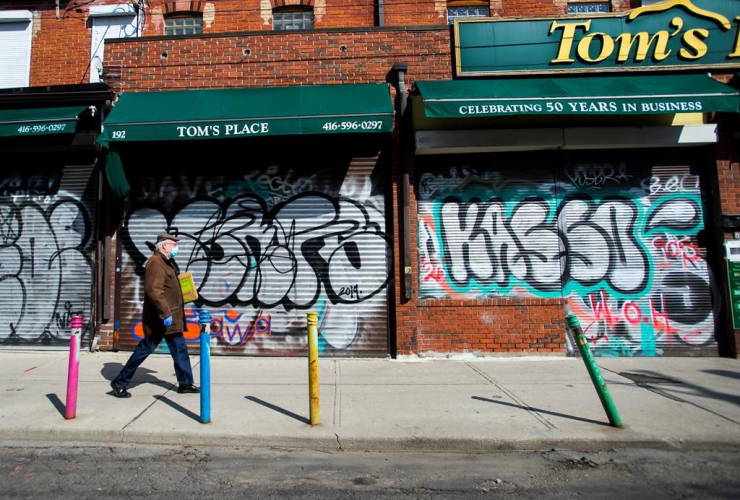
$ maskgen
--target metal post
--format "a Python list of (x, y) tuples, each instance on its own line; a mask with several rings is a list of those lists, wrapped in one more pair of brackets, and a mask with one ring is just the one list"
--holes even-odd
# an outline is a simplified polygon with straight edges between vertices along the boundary
[(319, 386), (318, 359), (318, 333), (317, 335), (318, 323), (317, 315), (315, 312), (307, 313), (308, 335), (309, 382), (310, 410), (310, 425), (318, 425), (320, 421)]
[(586, 366), (588, 372), (600, 398), (602, 405), (606, 412), (611, 425), (615, 427), (622, 427), (622, 422), (616, 407), (613, 401), (593, 355), (590, 350), (586, 337), (575, 314), (567, 314), (566, 319), (568, 325), (572, 330), (575, 336), (576, 343)]
[(211, 312), (205, 309), (199, 309), (199, 322), (201, 327), (200, 340), (200, 383), (201, 387), (200, 398), (200, 411), (201, 423), (210, 423), (211, 419), (210, 377), (210, 334), (209, 327), (211, 320)]
[(81, 333), (83, 322), (83, 316), (72, 316), (71, 323), (72, 333), (70, 339), (70, 348), (68, 374), (66, 403), (65, 408), (65, 419), (75, 419), (76, 413), (78, 392), (79, 370), (79, 361)]

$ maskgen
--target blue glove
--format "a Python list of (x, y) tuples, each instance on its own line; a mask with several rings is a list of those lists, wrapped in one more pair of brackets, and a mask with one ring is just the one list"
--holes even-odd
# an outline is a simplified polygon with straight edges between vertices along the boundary
[(163, 320), (163, 323), (165, 327), (168, 327), (172, 325), (173, 320), (172, 316), (169, 316)]

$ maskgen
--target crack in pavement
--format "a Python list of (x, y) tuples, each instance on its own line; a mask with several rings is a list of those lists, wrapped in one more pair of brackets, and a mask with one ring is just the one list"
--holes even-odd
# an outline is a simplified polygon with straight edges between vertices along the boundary
[(549, 429), (557, 429), (557, 427), (524, 401), (519, 398), (513, 393), (499, 384), (484, 372), (468, 362), (464, 363), (472, 370), (509, 397), (523, 409), (535, 418), (539, 422)]

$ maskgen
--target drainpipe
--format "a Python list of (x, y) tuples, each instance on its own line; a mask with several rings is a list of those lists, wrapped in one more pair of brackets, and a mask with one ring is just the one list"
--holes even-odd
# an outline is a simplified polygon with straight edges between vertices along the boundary
[(384, 25), (384, 0), (377, 0), (376, 5), (376, 16), (377, 26), (379, 27), (383, 27)]
[(401, 256), (400, 268), (402, 273), (401, 291), (403, 299), (407, 301), (411, 299), (412, 291), (412, 266), (410, 224), (410, 191), (409, 168), (409, 157), (407, 149), (405, 129), (404, 125), (407, 120), (405, 112), (407, 107), (407, 91), (405, 81), (405, 75), (408, 70), (408, 63), (395, 63), (393, 69), (397, 74), (399, 102), (398, 124), (399, 132), (401, 174), (401, 192), (403, 245)]

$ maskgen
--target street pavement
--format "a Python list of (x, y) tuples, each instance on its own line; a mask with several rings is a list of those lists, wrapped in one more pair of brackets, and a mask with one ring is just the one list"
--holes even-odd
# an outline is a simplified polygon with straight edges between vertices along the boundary
[[(134, 396), (128, 399), (115, 399), (109, 385), (130, 353), (81, 353), (77, 417), (72, 420), (64, 420), (68, 363), (66, 352), (0, 351), (0, 442), (74, 442), (236, 446), (341, 450), (422, 450), (480, 452), (498, 450), (545, 450), (555, 448), (594, 450), (631, 447), (691, 450), (740, 450), (740, 361), (726, 358), (599, 358), (598, 362), (625, 427), (612, 428), (581, 359), (560, 357), (525, 357), (438, 359), (320, 359), (320, 426), (309, 425), (308, 364), (305, 358), (212, 357), (211, 424), (200, 423), (200, 395), (178, 393), (170, 355), (150, 355), (128, 388)], [(193, 355), (194, 375), (199, 380), (198, 357)]]

